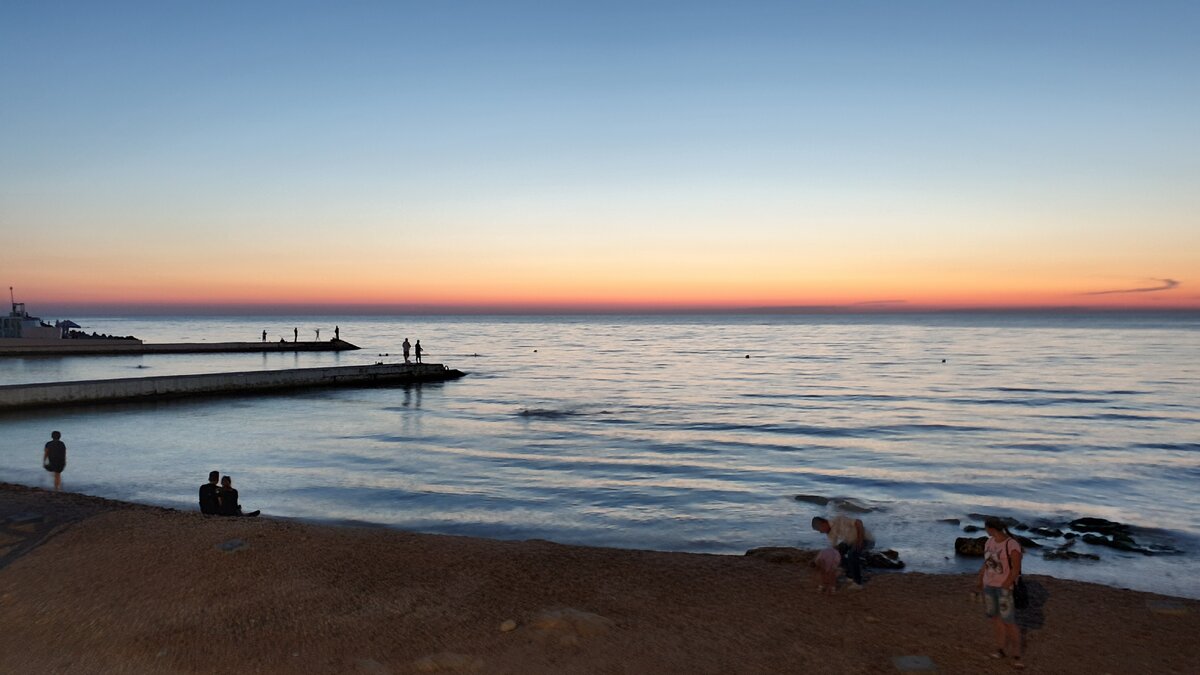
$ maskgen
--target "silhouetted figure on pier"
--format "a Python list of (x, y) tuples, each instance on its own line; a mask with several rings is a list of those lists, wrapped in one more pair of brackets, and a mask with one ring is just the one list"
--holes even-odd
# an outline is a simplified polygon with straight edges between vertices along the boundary
[(266, 343), (267, 335), (267, 331), (263, 329), (262, 334), (262, 342)]
[(336, 325), (335, 326), (335, 340), (340, 340), (340, 327)]
[(415, 360), (416, 363), (422, 363), (422, 359), (423, 349), (421, 345), (419, 338), (415, 344), (414, 348)]
[(66, 459), (66, 446), (61, 440), (61, 433), (53, 430), (51, 434), (52, 440), (47, 442), (44, 447), (43, 465), (45, 469), (54, 474), (54, 489), (57, 491), (61, 490), (61, 472), (65, 469)]
[(318, 328), (319, 329), (315, 329), (315, 340), (318, 341), (320, 340), (320, 329)]
[(411, 345), (408, 339), (406, 337), (402, 344), (403, 357), (406, 364), (410, 362), (410, 355)]
[(220, 488), (218, 484), (220, 476), (218, 471), (211, 471), (209, 475), (209, 482), (199, 487), (199, 504), (201, 512), (208, 515), (217, 515), (220, 511), (220, 503), (218, 495)]
[(248, 513), (243, 513), (242, 508), (238, 501), (238, 491), (232, 487), (230, 475), (225, 475), (221, 480), (221, 487), (218, 492), (219, 504), (219, 514), (225, 516), (238, 516), (253, 517), (261, 514), (258, 510)]
[(294, 328), (294, 342), (298, 342), (298, 328)]

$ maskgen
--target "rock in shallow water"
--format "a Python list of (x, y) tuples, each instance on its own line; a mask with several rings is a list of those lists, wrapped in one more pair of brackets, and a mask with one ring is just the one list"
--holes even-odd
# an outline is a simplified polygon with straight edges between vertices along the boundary
[(988, 538), (987, 536), (975, 538), (967, 537), (962, 537), (956, 538), (954, 546), (956, 555), (968, 557), (982, 557), (984, 554), (984, 545)]
[(871, 552), (867, 554), (865, 563), (868, 568), (897, 570), (905, 568), (905, 563), (899, 559), (898, 553), (893, 550), (889, 549), (881, 552)]

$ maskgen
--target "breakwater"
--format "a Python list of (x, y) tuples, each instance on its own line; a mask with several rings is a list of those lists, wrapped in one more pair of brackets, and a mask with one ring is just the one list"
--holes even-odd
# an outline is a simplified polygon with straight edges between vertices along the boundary
[(365, 387), (428, 382), (438, 382), (462, 377), (465, 373), (437, 364), (375, 364), (371, 365), (329, 367), (112, 379), (0, 386), (0, 411), (27, 408), (95, 404), (124, 401), (151, 400), (197, 396), (232, 395), (293, 389), (332, 387)]
[(0, 340), (0, 357), (102, 355), (133, 355), (199, 353), (257, 353), (294, 352), (332, 352), (358, 350), (358, 346), (342, 340), (319, 341), (235, 342), (200, 343), (143, 343), (139, 340), (99, 339), (59, 340), (16, 339)]

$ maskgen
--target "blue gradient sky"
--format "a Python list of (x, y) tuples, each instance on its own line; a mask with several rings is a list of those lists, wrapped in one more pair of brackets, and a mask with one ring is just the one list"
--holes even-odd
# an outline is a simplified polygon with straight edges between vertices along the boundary
[[(4, 280), (40, 303), (346, 303), (581, 307), (835, 304), (897, 299), (914, 306), (1079, 305), (1200, 306), (1200, 39), (1200, 3), (930, 3), (576, 3), (7, 2), (0, 5), (0, 227), (22, 255), (6, 259)], [(1091, 295), (1087, 292), (1158, 287), (1164, 291)]]

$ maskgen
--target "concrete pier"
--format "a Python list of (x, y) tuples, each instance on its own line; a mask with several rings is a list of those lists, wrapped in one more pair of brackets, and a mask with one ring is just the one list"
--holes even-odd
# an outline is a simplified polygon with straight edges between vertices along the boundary
[(241, 353), (310, 352), (347, 351), (361, 349), (357, 346), (343, 340), (286, 342), (164, 343), (143, 343), (139, 340), (101, 339), (28, 339), (16, 338), (0, 340), (0, 357), (100, 355), (130, 355), (196, 353)]
[(370, 365), (292, 369), (130, 378), (0, 386), (0, 412), (14, 409), (93, 404), (127, 401), (148, 401), (197, 396), (233, 395), (307, 388), (342, 387), (367, 387), (426, 382), (438, 382), (462, 377), (465, 373), (437, 364), (376, 364)]

